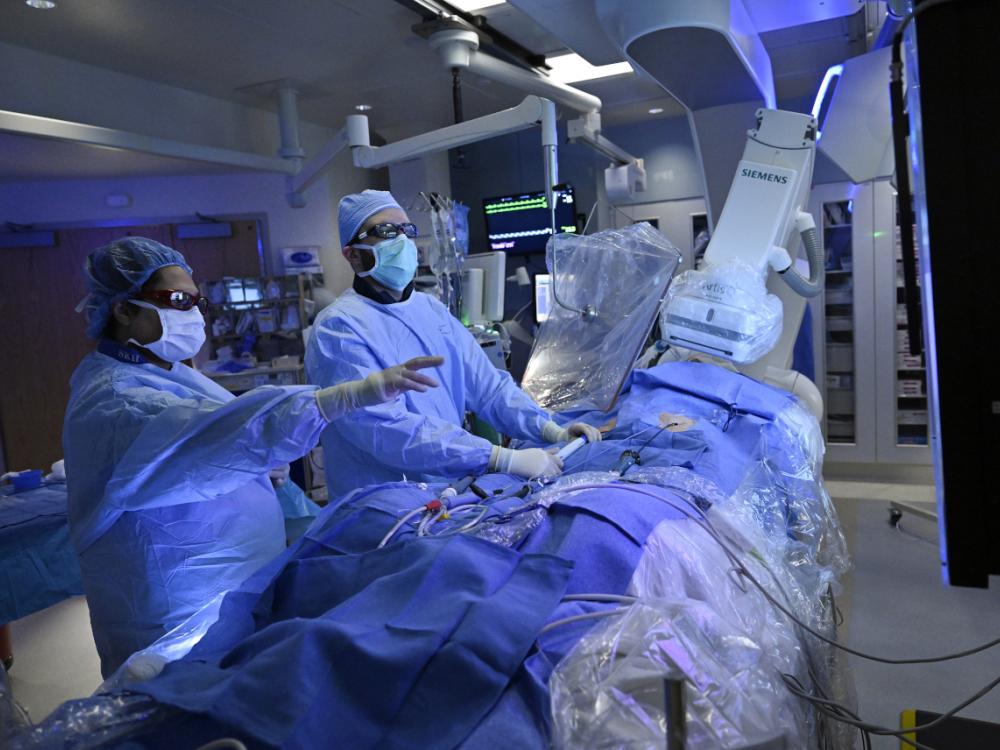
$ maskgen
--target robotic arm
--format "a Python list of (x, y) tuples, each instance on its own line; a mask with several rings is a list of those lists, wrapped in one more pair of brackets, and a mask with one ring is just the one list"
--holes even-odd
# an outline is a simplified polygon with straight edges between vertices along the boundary
[[(666, 339), (672, 345), (704, 352), (742, 365), (757, 361), (775, 347), (782, 329), (782, 307), (779, 299), (766, 291), (765, 283), (769, 270), (774, 269), (793, 291), (804, 297), (813, 297), (823, 290), (824, 260), (812, 216), (803, 209), (809, 198), (815, 154), (816, 119), (808, 115), (760, 108), (755, 129), (748, 131), (747, 143), (722, 212), (706, 252), (704, 269), (683, 273), (675, 283), (663, 320)], [(801, 235), (807, 252), (809, 272), (806, 278), (795, 268), (792, 255), (787, 248), (795, 233)]]

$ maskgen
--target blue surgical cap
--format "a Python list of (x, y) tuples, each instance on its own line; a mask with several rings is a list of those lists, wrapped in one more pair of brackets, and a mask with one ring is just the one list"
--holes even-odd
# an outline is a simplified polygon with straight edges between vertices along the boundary
[(162, 267), (177, 265), (192, 274), (192, 270), (181, 253), (152, 239), (131, 236), (116, 240), (92, 251), (88, 256), (84, 266), (88, 295), (82, 304), (88, 317), (87, 335), (93, 338), (99, 338), (105, 329), (114, 305), (138, 292), (154, 273)]
[(338, 214), (339, 232), (342, 247), (347, 246), (359, 231), (367, 219), (380, 211), (391, 208), (403, 210), (389, 191), (366, 190), (360, 193), (348, 195), (340, 200)]

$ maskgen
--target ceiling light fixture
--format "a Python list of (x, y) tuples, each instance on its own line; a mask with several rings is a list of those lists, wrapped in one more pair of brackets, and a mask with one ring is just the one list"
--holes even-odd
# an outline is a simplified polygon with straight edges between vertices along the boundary
[(371, 110), (373, 106), (366, 104), (355, 104), (355, 109), (360, 112), (366, 112)]
[(58, 4), (53, 0), (25, 0), (26, 4), (31, 7), (36, 9), (49, 10), (55, 8)]
[(448, 3), (463, 12), (469, 13), (481, 11), (487, 8), (505, 4), (506, 0), (447, 0)]
[(623, 62), (597, 66), (592, 65), (575, 52), (546, 58), (546, 63), (551, 69), (550, 75), (556, 81), (567, 84), (633, 73), (633, 69), (628, 62)]
[(661, 107), (653, 107), (648, 110), (649, 114), (655, 115), (658, 114), (663, 113), (664, 109)]

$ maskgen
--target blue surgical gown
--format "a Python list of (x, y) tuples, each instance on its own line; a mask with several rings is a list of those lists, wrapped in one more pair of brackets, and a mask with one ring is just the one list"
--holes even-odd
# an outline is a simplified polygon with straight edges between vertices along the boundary
[(95, 351), (82, 360), (71, 378), (71, 393), (63, 433), (68, 488), (71, 538), (79, 556), (94, 636), (106, 677), (132, 653), (145, 647), (188, 617), (213, 596), (236, 587), (260, 566), (283, 550), (285, 539), (282, 511), (267, 474), (271, 469), (298, 458), (314, 446), (327, 423), (317, 408), (313, 387), (261, 387), (238, 397), (182, 363), (165, 370), (148, 363), (129, 363)]
[(307, 347), (305, 362), (309, 382), (325, 387), (360, 378), (418, 356), (443, 356), (446, 361), (442, 367), (423, 371), (440, 381), (441, 387), (423, 393), (409, 392), (385, 404), (357, 410), (332, 423), (322, 436), (326, 475), (331, 499), (360, 486), (403, 479), (435, 481), (486, 471), (492, 443), (461, 428), (466, 411), (473, 411), (497, 429), (513, 437), (540, 441), (542, 426), (550, 417), (518, 387), (509, 374), (496, 368), (464, 326), (437, 300), (418, 291), (399, 303), (382, 304), (351, 290), (347, 291), (317, 316)]

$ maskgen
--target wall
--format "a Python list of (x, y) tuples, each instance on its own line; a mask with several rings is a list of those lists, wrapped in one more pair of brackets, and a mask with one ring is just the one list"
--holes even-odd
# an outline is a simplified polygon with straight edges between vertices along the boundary
[[(482, 205), (483, 198), (542, 188), (544, 182), (539, 135), (536, 130), (528, 130), (465, 147), (465, 168), (458, 168), (453, 153), (451, 176), (453, 196), (470, 206), (470, 230), (473, 248), (485, 248), (486, 236)], [(632, 203), (650, 203), (701, 197), (703, 193), (700, 171), (686, 118), (677, 117), (656, 119), (605, 129), (605, 136), (635, 156), (644, 158), (647, 172), (647, 190)], [(590, 230), (615, 224), (608, 218), (603, 187), (603, 172), (609, 162), (587, 146), (567, 143), (564, 124), (560, 122), (559, 179), (574, 186), (581, 213), (588, 215), (597, 200), (602, 201)]]
[(693, 238), (694, 239), (692, 216), (706, 214), (706, 206), (703, 197), (647, 203), (638, 203), (620, 207), (613, 215), (615, 226), (624, 227), (636, 221), (655, 219), (657, 227), (675, 246), (682, 256), (682, 261), (677, 272), (694, 268)]
[[(452, 196), (470, 206), (470, 249), (474, 252), (488, 249), (482, 200), (486, 198), (526, 191), (541, 191), (544, 187), (544, 174), (540, 133), (538, 127), (464, 147), (464, 166), (457, 166), (457, 157), (454, 151), (450, 153)], [(565, 124), (559, 123), (559, 180), (575, 187), (579, 211), (587, 213), (596, 199), (595, 183), (598, 170), (598, 156), (588, 148), (580, 145), (566, 144)]]
[(612, 141), (633, 155), (644, 159), (647, 176), (647, 189), (632, 203), (650, 203), (699, 197), (704, 193), (701, 172), (687, 119), (683, 116), (661, 119), (651, 119), (635, 123), (605, 129), (604, 134)]
[[(134, 219), (152, 220), (194, 217), (196, 212), (211, 216), (254, 213), (266, 213), (268, 234), (264, 244), (272, 250), (271, 269), (281, 269), (279, 248), (294, 245), (318, 245), (322, 251), (328, 287), (337, 292), (349, 286), (351, 273), (340, 253), (336, 227), (336, 202), (342, 194), (362, 189), (368, 185), (371, 175), (350, 165), (347, 154), (328, 180), (319, 180), (307, 193), (307, 206), (292, 210), (285, 201), (284, 178), (279, 175), (253, 173), (233, 175), (211, 175), (89, 180), (35, 181), (0, 184), (0, 221), (40, 225), (50, 224), (79, 225), (98, 223), (120, 223)], [(132, 206), (120, 209), (106, 207), (104, 197), (112, 193), (125, 193), (132, 197)]]
[[(0, 173), (0, 220), (29, 224), (66, 224), (193, 217), (196, 211), (210, 215), (267, 213), (269, 236), (265, 239), (273, 251), (289, 245), (319, 245), (322, 250), (327, 286), (337, 293), (350, 285), (351, 272), (340, 252), (336, 228), (336, 209), (340, 196), (369, 187), (385, 187), (387, 174), (354, 168), (346, 152), (336, 159), (330, 173), (307, 190), (307, 207), (292, 210), (285, 201), (284, 177), (268, 173), (250, 173), (117, 179), (5, 182)], [(5, 44), (0, 44), (0, 103), (7, 110), (74, 121), (211, 146), (274, 155), (279, 143), (277, 117), (271, 112)], [(309, 157), (331, 138), (334, 130), (305, 122), (300, 124), (300, 140)], [(133, 198), (131, 207), (113, 210), (104, 205), (104, 195), (125, 192)], [(279, 258), (271, 265), (280, 269)]]

